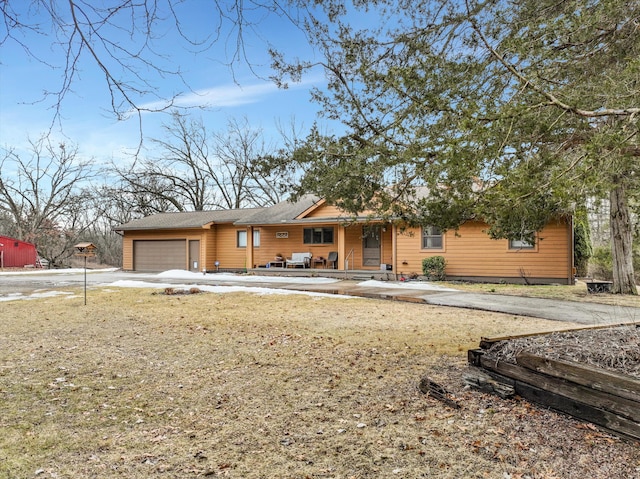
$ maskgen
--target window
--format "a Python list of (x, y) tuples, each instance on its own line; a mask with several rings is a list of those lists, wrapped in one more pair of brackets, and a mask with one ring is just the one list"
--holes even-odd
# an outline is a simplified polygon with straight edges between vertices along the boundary
[(240, 248), (246, 248), (247, 242), (247, 232), (244, 230), (241, 230), (237, 231), (237, 247)]
[(434, 226), (430, 226), (422, 228), (422, 249), (443, 249), (443, 236), (442, 231), (438, 228)]
[[(247, 244), (247, 230), (237, 230), (237, 248), (246, 248)], [(260, 247), (260, 230), (253, 230), (253, 247)]]
[(533, 249), (535, 248), (535, 244), (526, 240), (522, 239), (518, 240), (509, 240), (509, 249)]
[(303, 244), (333, 244), (334, 240), (334, 230), (332, 227), (328, 227), (324, 228), (321, 227), (317, 228), (304, 228), (303, 233)]

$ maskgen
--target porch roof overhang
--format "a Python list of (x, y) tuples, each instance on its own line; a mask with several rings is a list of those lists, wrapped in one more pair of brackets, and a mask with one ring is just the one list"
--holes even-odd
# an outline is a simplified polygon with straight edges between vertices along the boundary
[[(302, 225), (325, 224), (335, 224), (344, 225), (376, 222), (374, 223), (388, 222), (382, 218), (360, 217), (314, 217), (312, 218), (306, 218), (287, 220), (281, 220), (280, 222), (271, 224), (292, 225)], [(263, 224), (261, 225), (253, 225), (256, 226), (265, 226), (270, 224)]]
[(385, 219), (368, 215), (366, 216), (306, 216), (311, 214), (326, 203), (325, 200), (314, 195), (305, 195), (295, 202), (284, 201), (268, 208), (263, 209), (245, 217), (235, 222), (234, 225), (239, 226), (257, 226), (292, 225), (335, 224), (346, 225), (355, 223), (378, 222), (385, 222)]

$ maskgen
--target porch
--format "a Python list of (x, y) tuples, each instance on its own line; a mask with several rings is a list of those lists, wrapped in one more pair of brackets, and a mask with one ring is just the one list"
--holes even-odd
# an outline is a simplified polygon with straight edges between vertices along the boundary
[(248, 268), (246, 273), (264, 276), (283, 276), (295, 278), (296, 277), (319, 277), (354, 280), (368, 280), (372, 279), (382, 281), (394, 281), (397, 279), (395, 274), (392, 270), (356, 269), (343, 270), (324, 268), (296, 268), (274, 267), (258, 267), (256, 268)]
[(343, 279), (368, 279), (372, 278), (395, 279), (396, 275), (392, 272), (394, 235), (392, 226), (388, 224), (365, 224), (359, 223), (342, 225), (314, 221), (310, 223), (252, 227), (247, 230), (246, 258), (245, 263), (248, 271), (255, 274), (270, 275), (332, 277)]

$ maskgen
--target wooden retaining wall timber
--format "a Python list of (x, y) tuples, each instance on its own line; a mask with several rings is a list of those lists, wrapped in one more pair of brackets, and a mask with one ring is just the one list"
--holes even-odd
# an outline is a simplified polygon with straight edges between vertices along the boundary
[(596, 330), (620, 327), (629, 327), (633, 326), (640, 327), (640, 322), (626, 322), (622, 323), (615, 323), (577, 327), (556, 330), (545, 332), (527, 333), (523, 334), (489, 338), (483, 337), (481, 338), (479, 347), (482, 349), (489, 349), (494, 344), (501, 341), (530, 337), (546, 335), (557, 333), (582, 331), (585, 330)]
[[(513, 389), (514, 393), (535, 403), (551, 408), (597, 425), (619, 435), (640, 441), (640, 381), (630, 376), (617, 373), (586, 364), (547, 358), (523, 352), (516, 357), (516, 363), (499, 360), (485, 356), (486, 350), (495, 340), (483, 340), (481, 349), (468, 350), (468, 363), (476, 368), (480, 375), (484, 372), (490, 379), (489, 383), (495, 381)], [(487, 384), (486, 379), (467, 380), (469, 385)], [(482, 386), (478, 388), (488, 391), (496, 388), (489, 385), (485, 390)]]

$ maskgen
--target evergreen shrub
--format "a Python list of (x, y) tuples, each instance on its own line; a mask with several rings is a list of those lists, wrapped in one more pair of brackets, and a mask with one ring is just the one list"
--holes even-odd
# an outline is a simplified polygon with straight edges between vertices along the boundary
[(595, 279), (606, 280), (612, 280), (613, 276), (613, 268), (611, 250), (608, 246), (605, 247), (601, 246), (594, 248), (592, 256), (590, 260), (590, 268), (591, 274)]
[(577, 277), (584, 277), (588, 275), (589, 261), (593, 254), (588, 221), (586, 211), (581, 209), (576, 212), (574, 220), (574, 264), (576, 268)]
[(442, 281), (446, 279), (446, 259), (442, 256), (431, 256), (433, 257), (424, 258), (422, 261), (422, 268), (424, 276), (429, 280)]

